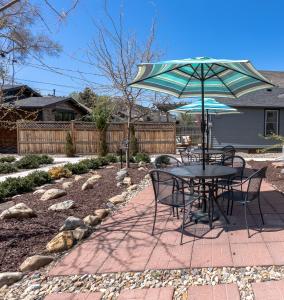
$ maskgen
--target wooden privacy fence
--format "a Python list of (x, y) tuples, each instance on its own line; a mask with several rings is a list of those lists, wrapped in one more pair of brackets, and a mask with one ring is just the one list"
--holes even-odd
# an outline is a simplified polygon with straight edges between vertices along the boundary
[[(17, 148), (19, 154), (32, 153), (63, 154), (65, 153), (66, 136), (68, 131), (71, 133), (77, 154), (94, 154), (98, 153), (98, 132), (94, 124), (90, 122), (82, 122), (73, 121), (69, 122), (18, 122), (17, 127)], [(156, 153), (175, 153), (176, 149), (176, 132), (175, 123), (135, 123), (135, 134), (138, 140), (139, 152)], [(108, 128), (107, 133), (107, 142), (109, 152), (113, 153), (119, 150), (121, 142), (127, 137), (127, 124), (123, 123), (111, 123)]]

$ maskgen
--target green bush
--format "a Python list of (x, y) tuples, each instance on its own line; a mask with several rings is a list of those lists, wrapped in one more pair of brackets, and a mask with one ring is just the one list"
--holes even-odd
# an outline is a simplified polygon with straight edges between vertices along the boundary
[(77, 162), (79, 163), (73, 163), (75, 164), (69, 163), (68, 163), (63, 166), (72, 172), (72, 174), (83, 174), (88, 172), (89, 170), (88, 166), (85, 164), (81, 162)]
[(118, 162), (118, 157), (116, 155), (112, 154), (107, 154), (105, 157), (108, 162), (110, 163), (114, 163)]
[(99, 157), (98, 156), (97, 160), (99, 164), (99, 166), (105, 166), (109, 164), (109, 161), (105, 158), (107, 157), (101, 157), (103, 156)]
[(135, 160), (137, 163), (141, 162), (150, 163), (151, 161), (150, 156), (146, 153), (137, 153), (135, 157)]
[(50, 164), (53, 162), (53, 158), (47, 155), (28, 154), (27, 154), (19, 160), (15, 162), (15, 166), (20, 169), (34, 169), (40, 167), (40, 165), (45, 164)]
[(32, 181), (34, 185), (35, 186), (39, 186), (43, 185), (47, 183), (50, 183), (52, 179), (48, 172), (42, 171), (35, 171), (26, 176), (27, 179)]
[[(135, 160), (133, 156), (130, 156), (129, 159), (130, 164), (131, 163), (135, 163)], [(122, 155), (122, 162), (126, 162), (126, 155), (124, 155), (126, 154)], [(120, 157), (119, 160), (120, 162)]]
[(74, 146), (72, 137), (70, 132), (68, 132), (66, 136), (65, 151), (66, 156), (69, 157), (74, 157), (76, 152), (75, 146)]
[(12, 163), (4, 162), (0, 162), (0, 173), (2, 174), (6, 174), (16, 172), (18, 171), (17, 167), (13, 164)]
[(13, 156), (5, 156), (0, 158), (0, 162), (5, 163), (3, 162), (11, 163), (15, 161), (17, 159)]
[(84, 164), (86, 165), (88, 169), (92, 169), (94, 170), (99, 168), (100, 164), (101, 163), (97, 160), (99, 159), (94, 159), (94, 158), (92, 159), (85, 159), (80, 161), (80, 163)]

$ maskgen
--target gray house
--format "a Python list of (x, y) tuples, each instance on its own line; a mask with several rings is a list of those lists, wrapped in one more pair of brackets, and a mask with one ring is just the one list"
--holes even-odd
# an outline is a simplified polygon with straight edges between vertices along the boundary
[[(284, 135), (284, 87), (275, 87), (275, 88), (257, 91), (243, 96), (237, 99), (232, 99), (218, 98), (219, 101), (235, 108), (241, 113), (239, 114), (227, 115), (219, 115), (211, 116), (212, 127), (211, 130), (211, 145), (214, 147), (219, 148), (229, 144), (234, 146), (239, 149), (256, 149), (266, 147), (274, 143), (262, 137), (272, 134)], [(267, 72), (266, 76), (275, 83), (283, 86), (284, 78), (284, 72)]]

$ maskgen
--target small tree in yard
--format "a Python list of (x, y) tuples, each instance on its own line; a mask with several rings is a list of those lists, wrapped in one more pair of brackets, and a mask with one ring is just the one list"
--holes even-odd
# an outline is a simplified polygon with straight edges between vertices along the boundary
[(281, 148), (283, 152), (284, 142), (284, 136), (277, 135), (275, 134), (271, 134), (273, 135), (269, 135), (265, 137), (263, 137), (267, 140), (271, 140), (276, 142), (276, 144), (270, 146), (262, 150), (262, 152), (264, 152), (277, 149)]
[(108, 150), (106, 136), (108, 125), (111, 116), (112, 108), (111, 110), (112, 105), (110, 101), (106, 98), (100, 98), (100, 102), (99, 100), (96, 105), (93, 109), (92, 118), (96, 125), (96, 127), (99, 133), (99, 151), (98, 151), (100, 156), (105, 156), (108, 152)]
[[(146, 42), (140, 44), (135, 35), (127, 33), (124, 30), (122, 14), (120, 14), (119, 21), (115, 22), (114, 18), (110, 15), (105, 4), (105, 11), (107, 26), (103, 23), (96, 25), (98, 35), (94, 38), (88, 53), (90, 64), (95, 67), (98, 73), (105, 78), (105, 82), (101, 85), (109, 94), (118, 95), (127, 109), (127, 138), (130, 143), (131, 128), (133, 121), (133, 109), (138, 100), (144, 95), (145, 91), (141, 89), (133, 88), (129, 86), (137, 72), (137, 64), (144, 62), (150, 62), (159, 58), (159, 53), (153, 50), (153, 44), (155, 37), (155, 27), (152, 26), (149, 37)], [(129, 162), (130, 152), (128, 146), (126, 157), (127, 167), (129, 167)]]
[(67, 157), (74, 157), (76, 152), (75, 150), (75, 146), (74, 146), (72, 137), (70, 132), (68, 132), (66, 136), (66, 138), (65, 153)]
[(138, 141), (135, 135), (135, 129), (134, 124), (131, 124), (130, 127), (130, 143), (129, 141), (130, 154), (131, 156), (135, 156), (139, 151)]

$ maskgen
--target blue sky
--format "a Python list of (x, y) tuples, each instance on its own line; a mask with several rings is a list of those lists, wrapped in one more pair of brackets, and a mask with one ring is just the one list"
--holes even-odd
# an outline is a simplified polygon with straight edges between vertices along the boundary
[[(266, 70), (284, 70), (284, 41), (283, 22), (284, 0), (240, 0), (236, 1), (220, 0), (174, 0), (123, 0), (109, 0), (109, 10), (115, 18), (123, 6), (126, 29), (135, 33), (142, 42), (147, 36), (154, 17), (157, 24), (156, 47), (164, 52), (164, 59), (173, 59), (200, 56), (234, 59), (250, 59), (257, 69)], [(95, 36), (94, 20), (99, 21), (103, 16), (103, 0), (80, 0), (79, 4), (64, 23), (58, 24), (56, 15), (45, 7), (44, 15), (52, 30), (52, 37), (61, 44), (63, 51), (58, 57), (45, 57), (44, 60), (47, 65), (84, 72), (94, 72), (91, 66), (73, 58), (84, 60), (86, 50)], [(18, 82), (22, 82), (40, 90), (44, 94), (51, 93), (54, 87), (57, 95), (66, 95), (75, 90), (81, 90), (87, 85), (83, 81), (71, 79), (69, 75), (78, 76), (78, 74), (67, 71), (61, 71), (69, 76), (59, 75), (32, 67), (16, 66), (16, 77)], [(70, 7), (71, 0), (50, 0), (59, 11)], [(57, 84), (58, 86), (20, 80), (22, 79)], [(84, 76), (91, 81), (97, 81), (96, 77), (90, 74)], [(36, 25), (38, 30), (43, 26)], [(44, 2), (38, 0), (32, 2)], [(31, 63), (37, 62), (27, 61)]]

